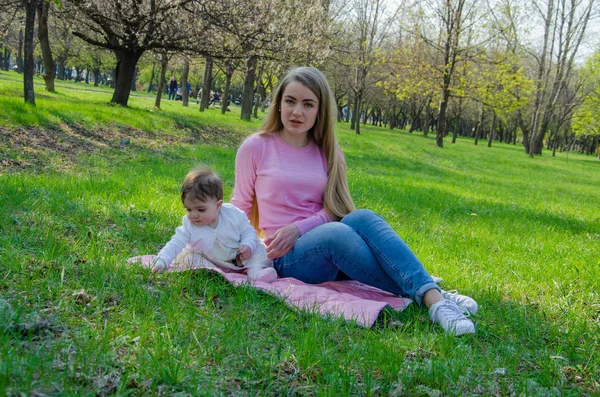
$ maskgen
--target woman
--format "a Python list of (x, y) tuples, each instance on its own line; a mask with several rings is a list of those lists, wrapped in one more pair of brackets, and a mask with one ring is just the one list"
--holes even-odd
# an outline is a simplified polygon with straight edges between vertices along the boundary
[(236, 158), (236, 181), (232, 203), (247, 213), (254, 227), (265, 233), (268, 257), (274, 259), (274, 266), (280, 277), (293, 277), (310, 284), (350, 278), (395, 294), (412, 297), (416, 302), (427, 306), (432, 320), (448, 332), (458, 335), (475, 332), (474, 324), (465, 314), (477, 312), (477, 303), (471, 298), (441, 290), (404, 242), (380, 216), (368, 210), (356, 210), (350, 195), (344, 159), (335, 139), (335, 109), (330, 88), (323, 74), (315, 68), (301, 67), (292, 70), (282, 79), (274, 92), (272, 105), (260, 131), (246, 139), (239, 149)]

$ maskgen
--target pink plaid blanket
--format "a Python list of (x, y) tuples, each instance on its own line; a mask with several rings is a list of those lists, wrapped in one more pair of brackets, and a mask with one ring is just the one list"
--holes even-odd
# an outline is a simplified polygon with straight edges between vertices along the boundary
[[(371, 327), (382, 309), (388, 305), (398, 311), (404, 310), (412, 301), (353, 280), (327, 282), (314, 285), (308, 284), (293, 278), (280, 278), (270, 283), (258, 282), (253, 282), (247, 279), (246, 275), (235, 272), (227, 272), (215, 267), (196, 266), (184, 268), (170, 267), (168, 271), (175, 272), (204, 268), (219, 273), (228, 281), (235, 285), (247, 285), (267, 292), (284, 300), (291, 307), (311, 311), (315, 311), (325, 316), (329, 315), (340, 316), (349, 321), (354, 321), (362, 326)], [(140, 264), (145, 267), (149, 267), (156, 256), (150, 255), (132, 257), (127, 262), (133, 264)]]

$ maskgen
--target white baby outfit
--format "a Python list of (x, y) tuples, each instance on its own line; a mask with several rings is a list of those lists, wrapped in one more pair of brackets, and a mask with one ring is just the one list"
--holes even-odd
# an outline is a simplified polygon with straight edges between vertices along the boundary
[[(231, 264), (231, 268), (236, 268), (232, 264), (236, 258), (238, 250), (242, 245), (248, 246), (252, 251), (252, 256), (249, 260), (237, 263), (238, 269), (249, 268), (248, 276), (260, 269), (273, 267), (273, 261), (267, 258), (266, 247), (262, 241), (257, 237), (257, 233), (250, 223), (245, 213), (230, 203), (224, 203), (219, 212), (219, 219), (216, 228), (208, 226), (197, 226), (192, 224), (187, 216), (183, 217), (181, 226), (177, 227), (171, 239), (162, 249), (157, 256), (155, 263), (167, 268), (173, 264), (192, 266), (213, 267), (215, 266), (204, 258), (213, 259)], [(273, 268), (269, 273), (276, 274)]]

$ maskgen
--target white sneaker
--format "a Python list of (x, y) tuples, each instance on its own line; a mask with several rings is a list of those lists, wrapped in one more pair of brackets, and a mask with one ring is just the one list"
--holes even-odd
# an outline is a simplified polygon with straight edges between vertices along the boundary
[(446, 291), (442, 290), (441, 295), (446, 299), (452, 301), (462, 308), (466, 310), (471, 314), (475, 315), (478, 310), (478, 305), (475, 300), (468, 296), (458, 294), (456, 290)]
[(465, 310), (457, 305), (454, 301), (445, 299), (436, 303), (429, 308), (430, 317), (433, 322), (439, 325), (447, 332), (452, 333), (456, 336), (458, 336), (469, 333), (475, 333), (475, 328), (473, 323), (465, 314)]

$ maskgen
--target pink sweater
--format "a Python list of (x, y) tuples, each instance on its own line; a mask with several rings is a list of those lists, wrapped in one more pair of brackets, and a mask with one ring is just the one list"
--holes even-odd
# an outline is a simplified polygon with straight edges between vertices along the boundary
[(255, 193), (259, 210), (259, 227), (269, 236), (282, 227), (294, 223), (302, 235), (320, 225), (330, 221), (324, 209), (323, 199), (325, 186), (327, 181), (327, 164), (325, 156), (321, 149), (312, 140), (305, 148), (296, 148), (285, 143), (276, 132), (262, 135), (252, 135), (243, 142), (238, 151), (236, 158), (234, 195), (231, 202), (249, 215)]

